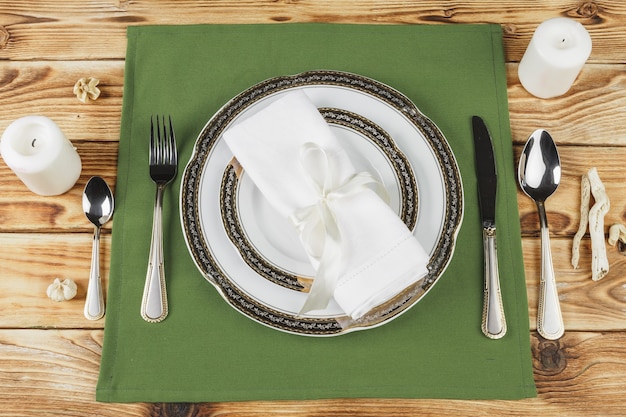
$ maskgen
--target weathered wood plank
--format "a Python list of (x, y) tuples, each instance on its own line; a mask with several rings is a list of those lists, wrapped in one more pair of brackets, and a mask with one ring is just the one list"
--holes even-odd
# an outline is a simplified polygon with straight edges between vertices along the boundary
[[(583, 240), (580, 251), (581, 256), (578, 270), (571, 267), (571, 239), (553, 239), (551, 245), (560, 302), (566, 331), (583, 330), (626, 330), (626, 257), (618, 253), (615, 248), (609, 247), (607, 251), (610, 269), (606, 277), (599, 281), (592, 281), (591, 276), (591, 249), (589, 240)], [(541, 254), (540, 239), (524, 238), (523, 248), (529, 308), (530, 329), (536, 329), (536, 318), (541, 267)]]
[(626, 133), (622, 127), (626, 125), (626, 114), (623, 110), (626, 106), (626, 65), (586, 65), (569, 91), (561, 97), (550, 99), (539, 99), (526, 92), (520, 82), (517, 74), (518, 64), (508, 64), (507, 69), (507, 76), (509, 103), (509, 109), (513, 141), (522, 145), (531, 133), (538, 128), (546, 129), (552, 134), (557, 144), (570, 144), (580, 146), (600, 145), (617, 146), (626, 146)]
[[(35, 114), (47, 116), (57, 123), (68, 139), (72, 141), (94, 140), (103, 141), (119, 141), (122, 102), (124, 65), (123, 61), (53, 62), (38, 62), (20, 63), (0, 61), (0, 100), (3, 104), (0, 109), (0, 132), (4, 132), (10, 123), (20, 117)], [(82, 77), (94, 77), (100, 80), (101, 95), (97, 100), (86, 103), (81, 103), (73, 93), (74, 84)]]
[[(0, 231), (28, 231), (32, 232), (53, 231), (84, 231), (93, 227), (85, 217), (82, 207), (82, 193), (86, 184), (90, 177), (95, 175), (103, 177), (114, 191), (116, 182), (117, 150), (117, 142), (74, 142), (82, 161), (81, 175), (74, 187), (64, 194), (57, 196), (49, 196), (43, 197), (31, 192), (11, 170), (4, 163), (0, 163), (0, 181), (4, 186), (0, 194)], [(110, 229), (114, 221), (105, 224), (104, 229)]]
[[(82, 317), (91, 257), (91, 233), (56, 234), (10, 233), (0, 235), (0, 291), (3, 295), (0, 299), (0, 328), (101, 328), (105, 324), (101, 321), (91, 322)], [(553, 239), (552, 249), (562, 309), (567, 331), (626, 330), (626, 258), (612, 248), (608, 251), (610, 266), (609, 275), (597, 283), (591, 280), (591, 261), (589, 240), (583, 240), (579, 270), (570, 266), (571, 241), (567, 239)], [(529, 306), (530, 328), (535, 329), (538, 290), (540, 273), (540, 244), (537, 239), (525, 238), (523, 242), (524, 258)], [(72, 301), (56, 303), (48, 299), (45, 292), (47, 287), (56, 277), (73, 279), (78, 284), (78, 294)], [(102, 237), (101, 257), (101, 269), (105, 291), (107, 287), (110, 255), (110, 235), (106, 232)]]
[[(457, 415), (462, 412), (463, 416), (507, 416), (536, 415), (539, 410), (542, 416), (620, 415), (626, 405), (622, 390), (626, 382), (626, 335), (619, 333), (569, 332), (560, 341), (546, 341), (532, 334), (531, 341), (535, 379), (539, 394), (538, 398), (519, 401), (456, 401), (438, 400), (354, 399), (299, 401), (175, 404), (118, 404), (98, 403), (94, 402), (102, 342), (102, 330), (0, 330), (0, 413), (7, 415), (37, 416), (43, 415), (85, 416), (88, 410), (90, 415), (109, 416), (131, 415), (170, 416), (192, 415), (255, 416), (279, 415), (318, 417), (331, 415), (341, 417), (355, 416), (376, 417), (383, 415), (405, 416), (424, 415)], [(610, 384), (598, 384), (599, 380), (611, 380)], [(576, 401), (572, 401), (572, 393), (576, 393)]]
[[(624, 186), (624, 180), (623, 163), (626, 159), (626, 147), (593, 147), (559, 146), (562, 168), (561, 184), (556, 191), (546, 202), (549, 226), (552, 234), (563, 236), (573, 237), (579, 227), (580, 219), (581, 191), (580, 191), (582, 175), (588, 172), (592, 167), (596, 167), (611, 202), (611, 207), (605, 218), (605, 232), (608, 233), (608, 228), (615, 223), (624, 223), (626, 218), (626, 194)], [(525, 236), (539, 236), (539, 221), (535, 204), (531, 199), (521, 192), (518, 186), (518, 201), (522, 231)], [(515, 166), (518, 162), (522, 147), (517, 145), (514, 149)], [(592, 197), (590, 205), (595, 203)]]
[(0, 1), (0, 60), (56, 60), (119, 59), (124, 57), (126, 45), (125, 31), (128, 25), (139, 24), (256, 23), (321, 22), (371, 24), (440, 24), (463, 23), (499, 23), (504, 27), (507, 59), (510, 63), (519, 61), (536, 27), (548, 17), (566, 16), (578, 20), (588, 28), (594, 42), (591, 62), (622, 62), (626, 52), (626, 36), (623, 30), (626, 20), (626, 4), (618, 1), (602, 1), (574, 2), (563, 0), (545, 1), (531, 6), (513, 1), (494, 2), (485, 0), (470, 2), (413, 1), (407, 0), (388, 2), (372, 0), (355, 2), (350, 0), (262, 1), (240, 1), (235, 4), (225, 0), (209, 0), (181, 3), (177, 1), (131, 1), (125, 0), (88, 2), (55, 0), (43, 2), (31, 0), (18, 2)]
[[(89, 276), (91, 259), (92, 234), (85, 233), (59, 234), (54, 235), (29, 233), (25, 234), (0, 234), (0, 291), (3, 295), (0, 299), (0, 328), (29, 328), (33, 327), (52, 328), (103, 328), (104, 320), (91, 321), (84, 318), (83, 311)], [(49, 299), (46, 294), (47, 287), (56, 279), (70, 278), (76, 282), (78, 289), (76, 297), (69, 301), (55, 302)], [(100, 255), (101, 274), (105, 296), (108, 284), (111, 235), (105, 231), (101, 237)]]
[(78, 330), (61, 331), (47, 330), (0, 330), (0, 400), (0, 414), (7, 416), (11, 415), (30, 416), (40, 415), (87, 416), (98, 416), (143, 415), (147, 407), (142, 404), (99, 404), (95, 402), (95, 387), (97, 382), (102, 342), (102, 331)]
[[(115, 189), (116, 180), (117, 142), (75, 142), (83, 163), (83, 171), (76, 185), (65, 195), (50, 197), (41, 197), (29, 191), (25, 186), (4, 163), (0, 163), (0, 181), (3, 185), (3, 191), (0, 195), (0, 232), (47, 231), (87, 231), (91, 226), (84, 217), (82, 209), (81, 194), (86, 183), (92, 175), (100, 175)], [(557, 191), (546, 203), (551, 232), (555, 235), (572, 237), (577, 230), (580, 219), (580, 188), (581, 176), (591, 168), (596, 166), (611, 200), (611, 208), (605, 219), (606, 229), (613, 223), (623, 223), (626, 218), (626, 195), (623, 184), (623, 163), (626, 159), (626, 147), (598, 146), (584, 148), (577, 146), (558, 145), (563, 167), (562, 182)], [(534, 202), (518, 190), (518, 198), (522, 231), (525, 236), (537, 236), (539, 232), (538, 218)], [(514, 156), (516, 165), (523, 145), (516, 145)], [(111, 222), (104, 227), (111, 228)]]
[[(78, 184), (65, 196), (41, 198), (29, 192), (4, 164), (0, 162), (0, 178), (3, 184), (3, 192), (0, 198), (0, 230), (44, 230), (83, 227), (82, 210), (78, 203), (83, 185), (91, 175), (101, 175), (113, 183), (115, 178), (116, 145), (119, 135), (123, 70), (121, 63), (91, 61), (84, 63), (67, 62), (19, 64), (15, 63), (1, 64), (0, 68), (8, 68), (0, 88), (0, 99), (10, 105), (0, 107), (0, 130), (4, 130), (15, 117), (14, 108), (21, 108), (22, 114), (43, 114), (54, 119), (78, 148), (84, 165), (83, 174)], [(559, 145), (563, 164), (563, 182), (556, 194), (549, 200), (548, 204), (552, 233), (572, 235), (578, 226), (579, 186), (580, 176), (593, 166), (597, 166), (612, 201), (612, 208), (607, 217), (607, 224), (625, 220), (626, 195), (622, 191), (622, 166), (626, 156), (625, 152), (626, 138), (622, 126), (626, 125), (626, 113), (622, 110), (626, 105), (626, 66), (593, 65), (586, 68), (570, 94), (558, 99), (540, 100), (531, 97), (518, 84), (515, 73), (516, 66), (509, 65), (509, 88), (512, 134), (516, 147), (516, 161), (526, 137), (537, 127), (548, 128)], [(71, 87), (77, 78), (87, 74), (99, 74), (103, 79), (103, 96), (94, 103), (82, 104), (72, 94)], [(522, 225), (525, 234), (537, 234), (538, 227), (533, 203), (521, 193), (519, 197)], [(580, 146), (594, 146), (582, 152)]]
[[(0, 131), (4, 131), (9, 124), (18, 117), (33, 114), (42, 114), (54, 120), (70, 140), (119, 141), (123, 85), (124, 62), (120, 61), (52, 62), (0, 62), (0, 99), (5, 105), (0, 108)], [(507, 64), (507, 78), (512, 136), (515, 143), (521, 144), (536, 128), (545, 128), (551, 132), (559, 144), (570, 144), (580, 146), (596, 145), (626, 146), (626, 133), (620, 128), (626, 124), (626, 114), (623, 110), (626, 105), (626, 64), (615, 65), (587, 64), (572, 88), (562, 97), (546, 100), (537, 99), (525, 91), (519, 82), (516, 64)], [(88, 104), (79, 103), (72, 91), (73, 85), (80, 77), (99, 77), (102, 94), (99, 99)]]

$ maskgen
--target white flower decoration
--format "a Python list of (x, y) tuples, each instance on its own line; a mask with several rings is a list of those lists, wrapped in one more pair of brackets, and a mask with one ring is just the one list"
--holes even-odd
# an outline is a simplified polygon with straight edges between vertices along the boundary
[(55, 278), (54, 282), (48, 286), (47, 291), (47, 296), (54, 301), (58, 302), (74, 298), (77, 292), (77, 286), (74, 281), (70, 279), (66, 279), (61, 282), (59, 278)]
[(96, 78), (91, 77), (87, 78), (80, 78), (74, 86), (73, 91), (81, 102), (85, 103), (89, 100), (96, 100), (100, 94), (100, 89), (96, 86), (99, 84), (100, 80)]

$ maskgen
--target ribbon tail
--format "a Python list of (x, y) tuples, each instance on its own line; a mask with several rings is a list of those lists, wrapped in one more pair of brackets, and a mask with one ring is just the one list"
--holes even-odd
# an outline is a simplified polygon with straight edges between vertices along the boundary
[(333, 296), (339, 276), (339, 270), (341, 254), (341, 237), (340, 232), (336, 224), (333, 214), (326, 205), (320, 210), (325, 226), (325, 233), (323, 251), (318, 269), (314, 280), (304, 304), (300, 310), (299, 316), (315, 310), (325, 309), (328, 305)]
[(323, 268), (320, 268), (315, 278), (305, 301), (298, 314), (298, 316), (302, 316), (312, 311), (325, 309), (328, 305), (333, 295), (336, 284), (336, 279), (332, 282), (326, 278), (322, 278), (320, 273)]

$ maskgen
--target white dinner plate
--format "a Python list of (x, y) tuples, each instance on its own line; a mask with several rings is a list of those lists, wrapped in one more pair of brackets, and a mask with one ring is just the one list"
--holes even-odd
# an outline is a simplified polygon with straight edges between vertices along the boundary
[[(423, 298), (442, 275), (452, 256), (456, 237), (463, 216), (463, 190), (456, 160), (444, 136), (433, 122), (423, 115), (407, 97), (390, 87), (366, 77), (337, 71), (312, 71), (291, 76), (273, 78), (252, 86), (231, 100), (210, 119), (198, 137), (193, 154), (184, 172), (181, 187), (181, 221), (188, 248), (199, 270), (231, 306), (248, 317), (270, 327), (287, 332), (315, 336), (332, 336), (387, 323)], [(255, 113), (293, 88), (302, 90), (317, 107), (339, 114), (343, 112), (354, 115), (368, 126), (374, 126), (398, 148), (408, 164), (404, 174), (397, 172), (395, 164), (378, 144), (366, 144), (372, 135), (357, 131), (353, 122), (346, 127), (328, 122), (361, 168), (372, 172), (381, 180), (391, 199), (390, 203), (401, 217), (409, 204), (416, 213), (412, 220), (403, 218), (430, 257), (427, 277), (358, 320), (352, 320), (333, 302), (324, 310), (313, 315), (299, 315), (313, 271), (293, 231), (286, 222), (277, 216), (248, 178), (235, 168), (229, 169), (233, 156), (222, 138), (223, 132), (234, 123)], [(233, 223), (242, 234), (241, 238), (251, 249), (252, 256), (269, 265), (269, 273), (262, 273), (246, 257), (250, 254), (238, 244), (240, 238), (232, 233)], [(412, 203), (407, 201), (406, 177), (415, 179), (418, 194)], [(268, 278), (274, 271), (295, 277), (296, 281), (293, 286)]]

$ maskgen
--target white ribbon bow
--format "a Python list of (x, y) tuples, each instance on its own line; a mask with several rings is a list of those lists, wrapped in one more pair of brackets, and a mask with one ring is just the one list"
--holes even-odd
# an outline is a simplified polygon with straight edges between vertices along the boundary
[(297, 209), (289, 218), (299, 232), (307, 254), (319, 262), (315, 278), (307, 298), (299, 314), (304, 314), (311, 311), (326, 308), (332, 297), (340, 274), (340, 264), (342, 257), (342, 236), (332, 208), (333, 203), (344, 198), (366, 190), (369, 185), (376, 184), (379, 195), (385, 200), (384, 187), (368, 172), (356, 173), (340, 183), (337, 165), (319, 145), (310, 142), (302, 145), (300, 156), (301, 163), (308, 178), (319, 194), (319, 198), (315, 204)]

